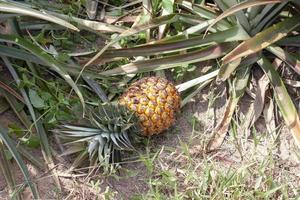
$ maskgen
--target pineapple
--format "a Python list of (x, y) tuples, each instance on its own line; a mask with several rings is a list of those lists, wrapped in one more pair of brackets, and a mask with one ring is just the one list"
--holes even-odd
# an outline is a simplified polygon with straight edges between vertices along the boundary
[[(90, 108), (89, 115), (86, 119), (85, 126), (73, 125), (64, 125), (55, 131), (63, 138), (67, 140), (70, 147), (65, 152), (75, 153), (82, 152), (77, 160), (82, 160), (83, 156), (89, 157), (91, 165), (98, 163), (112, 163), (121, 161), (120, 150), (133, 149), (132, 142), (140, 137), (140, 135), (147, 136), (158, 134), (167, 129), (174, 123), (176, 112), (179, 110), (181, 101), (180, 96), (173, 84), (163, 78), (153, 77), (146, 77), (132, 84), (119, 99), (119, 103), (109, 103), (101, 104), (96, 108)], [(78, 144), (82, 147), (84, 148), (79, 148)]]
[(145, 77), (131, 85), (124, 94), (120, 97), (119, 102), (122, 105), (126, 106), (129, 110), (134, 111), (139, 119), (142, 130), (142, 134), (145, 136), (150, 136), (156, 134), (158, 134), (167, 129), (174, 123), (175, 119), (175, 115), (177, 111), (179, 111), (181, 99), (179, 94), (174, 85), (167, 80), (163, 78), (155, 77)]

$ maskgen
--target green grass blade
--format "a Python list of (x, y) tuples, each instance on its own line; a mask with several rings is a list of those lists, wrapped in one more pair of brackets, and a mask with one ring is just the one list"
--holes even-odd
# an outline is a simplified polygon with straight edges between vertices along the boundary
[(15, 146), (7, 134), (7, 130), (5, 130), (0, 124), (0, 138), (4, 143), (11, 153), (21, 170), (24, 176), (25, 180), (29, 187), (33, 195), (34, 200), (35, 199), (38, 199), (38, 193), (32, 181), (31, 181), (28, 169), (26, 165), (19, 154)]
[(257, 63), (259, 64), (269, 78), (270, 82), (274, 89), (275, 93), (275, 98), (282, 115), (287, 126), (290, 130), (295, 140), (296, 144), (300, 147), (300, 121), (298, 113), (296, 109), (280, 76), (266, 57), (262, 57)]
[(68, 168), (68, 172), (71, 172), (72, 171), (82, 164), (83, 162), (88, 160), (88, 156), (89, 156), (87, 149), (83, 150), (82, 151), (76, 158), (69, 169)]
[(261, 50), (283, 38), (291, 31), (300, 25), (300, 15), (296, 15), (294, 16), (276, 24), (273, 26), (259, 33), (253, 37), (245, 41), (238, 46), (228, 54), (227, 55), (223, 57), (223, 64), (226, 64), (236, 59), (241, 58), (246, 56), (257, 52)]
[(41, 11), (35, 10), (29, 7), (30, 6), (23, 5), (19, 3), (6, 2), (0, 1), (0, 11), (2, 12), (6, 12), (20, 14), (29, 16), (41, 19), (52, 22), (76, 31), (78, 31), (80, 30), (73, 25), (59, 18), (47, 13), (46, 11)]
[(155, 71), (164, 69), (171, 68), (184, 64), (188, 64), (207, 60), (214, 59), (220, 57), (225, 54), (232, 49), (232, 45), (228, 43), (223, 43), (225, 44), (216, 45), (200, 50), (183, 54), (161, 58), (151, 59), (150, 60), (138, 61), (121, 66), (113, 69), (102, 72), (101, 75), (111, 76), (112, 75), (128, 74), (144, 72)]
[[(52, 70), (56, 72), (71, 86), (78, 96), (81, 102), (83, 107), (83, 111), (85, 111), (85, 104), (82, 93), (81, 92), (77, 86), (68, 73), (66, 73), (64, 69), (61, 66), (65, 65), (61, 63), (60, 63), (54, 58), (43, 51), (38, 47), (34, 45), (28, 41), (27, 40), (15, 35), (4, 35), (0, 34), (0, 41), (3, 42), (13, 43), (18, 45), (26, 49), (32, 53), (48, 65)], [(65, 68), (67, 68), (66, 65)]]

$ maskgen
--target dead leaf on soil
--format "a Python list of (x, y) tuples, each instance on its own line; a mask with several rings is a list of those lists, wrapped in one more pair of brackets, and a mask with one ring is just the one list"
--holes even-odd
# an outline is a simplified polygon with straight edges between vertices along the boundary
[(206, 151), (209, 152), (214, 150), (220, 147), (222, 144), (224, 140), (226, 135), (234, 112), (238, 101), (233, 99), (232, 96), (230, 96), (227, 102), (227, 104), (225, 110), (224, 115), (221, 121), (217, 126), (213, 132), (212, 136), (206, 148)]

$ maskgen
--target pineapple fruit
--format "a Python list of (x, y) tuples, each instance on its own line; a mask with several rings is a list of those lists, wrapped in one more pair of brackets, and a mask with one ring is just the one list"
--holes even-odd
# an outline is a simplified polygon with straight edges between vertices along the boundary
[[(146, 77), (132, 84), (119, 99), (119, 102), (100, 104), (97, 108), (89, 107), (89, 114), (85, 119), (85, 126), (75, 125), (62, 125), (59, 129), (55, 130), (58, 134), (68, 142), (69, 148), (65, 152), (78, 153), (80, 150), (87, 157), (89, 157), (91, 165), (98, 163), (112, 163), (121, 161), (120, 154), (120, 150), (133, 149), (132, 143), (140, 137), (140, 135), (147, 136), (158, 134), (167, 129), (174, 123), (176, 112), (179, 111), (181, 99), (179, 94), (174, 85), (165, 79), (157, 77)], [(78, 145), (84, 148), (78, 150)], [(81, 159), (83, 155), (78, 156)]]
[(174, 123), (175, 119), (175, 115), (177, 111), (179, 111), (181, 99), (179, 94), (174, 85), (167, 80), (163, 78), (155, 77), (145, 77), (131, 85), (124, 94), (120, 97), (119, 102), (122, 105), (126, 106), (129, 110), (134, 111), (139, 119), (142, 130), (142, 134), (145, 136), (150, 136), (156, 134), (158, 134), (167, 129)]

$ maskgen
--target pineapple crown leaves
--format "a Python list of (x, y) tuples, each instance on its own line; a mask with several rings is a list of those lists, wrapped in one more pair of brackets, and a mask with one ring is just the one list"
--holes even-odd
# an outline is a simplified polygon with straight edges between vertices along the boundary
[(138, 120), (134, 113), (120, 105), (111, 103), (104, 103), (106, 104), (101, 104), (96, 108), (89, 108), (89, 114), (87, 118), (88, 122), (87, 126), (67, 125), (61, 125), (60, 128), (55, 130), (61, 137), (69, 141), (65, 145), (71, 145), (77, 143), (83, 143), (87, 144), (87, 149), (91, 163), (95, 161), (109, 163), (119, 161), (120, 153), (121, 150), (133, 150), (134, 148), (131, 142), (135, 142), (139, 137), (139, 133)]

